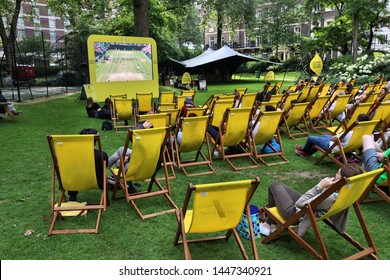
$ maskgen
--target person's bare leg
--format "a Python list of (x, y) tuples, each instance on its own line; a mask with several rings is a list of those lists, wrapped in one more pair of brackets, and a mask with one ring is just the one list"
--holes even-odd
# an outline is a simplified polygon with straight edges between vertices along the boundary
[(363, 145), (363, 152), (371, 148), (375, 149), (376, 148), (375, 143), (375, 141), (373, 139), (373, 135), (363, 135), (362, 141)]

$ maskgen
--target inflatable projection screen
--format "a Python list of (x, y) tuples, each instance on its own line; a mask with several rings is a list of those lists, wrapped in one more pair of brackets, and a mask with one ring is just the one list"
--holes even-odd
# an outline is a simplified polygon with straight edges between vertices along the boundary
[(88, 39), (88, 52), (90, 80), (91, 85), (98, 100), (102, 101), (111, 95), (119, 95), (126, 94), (130, 98), (135, 98), (136, 93), (143, 92), (152, 92), (154, 97), (157, 97), (159, 92), (158, 81), (159, 80), (158, 71), (157, 51), (156, 44), (153, 38), (145, 37), (131, 37), (119, 36), (97, 35), (91, 35)]

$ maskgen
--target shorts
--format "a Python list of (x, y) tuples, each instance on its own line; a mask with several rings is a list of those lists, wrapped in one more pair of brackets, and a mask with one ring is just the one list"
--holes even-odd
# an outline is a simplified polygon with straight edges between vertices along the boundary
[(370, 148), (370, 149), (365, 150), (363, 156), (363, 161), (365, 168), (366, 171), (370, 171), (375, 170), (379, 168), (381, 163), (378, 161), (377, 154), (376, 150), (374, 148)]

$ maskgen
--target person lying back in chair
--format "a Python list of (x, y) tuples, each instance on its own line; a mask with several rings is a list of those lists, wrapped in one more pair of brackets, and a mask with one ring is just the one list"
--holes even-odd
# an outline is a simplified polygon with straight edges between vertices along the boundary
[[(124, 146), (120, 146), (108, 159), (108, 163), (107, 168), (111, 168), (115, 163), (116, 168), (120, 168), (120, 159), (122, 156), (124, 150)], [(143, 120), (139, 122), (136, 125), (134, 129), (144, 129), (153, 128), (153, 124), (149, 121), (147, 120)], [(126, 171), (128, 168), (132, 152), (132, 150), (128, 148), (127, 147), (126, 155), (124, 159), (125, 169)], [(128, 185), (128, 190), (130, 193), (134, 193), (138, 192), (135, 186), (140, 186), (139, 184), (135, 184), (129, 180)], [(115, 183), (115, 179), (112, 175), (107, 178), (108, 185), (114, 185)]]
[[(390, 148), (385, 151), (382, 151), (382, 150), (379, 146), (374, 140), (372, 135), (363, 135), (363, 161), (364, 167), (366, 171), (370, 171), (375, 170), (383, 166), (384, 159), (390, 155)], [(376, 184), (380, 184), (387, 179), (387, 173), (385, 172), (377, 179)]]
[[(95, 149), (94, 148), (95, 165), (95, 169), (97, 181), (100, 189), (103, 189), (103, 175), (105, 171), (106, 170), (102, 170), (100, 154), (99, 150)], [(85, 128), (81, 130), (79, 134), (83, 135), (88, 134), (94, 134), (95, 136), (99, 132), (95, 129), (89, 128)], [(77, 199), (78, 191), (68, 191), (69, 199), (69, 201), (76, 201)], [(108, 155), (103, 150), (103, 158), (106, 163), (108, 162)], [(95, 145), (96, 143), (96, 138), (95, 140)]]
[[(314, 147), (317, 146), (325, 150), (332, 146), (333, 144), (343, 133), (335, 135), (330, 135), (326, 134), (319, 136), (310, 136), (308, 137), (304, 146), (298, 145), (295, 146), (295, 153), (300, 156), (304, 158), (308, 158), (312, 156), (318, 150)], [(370, 121), (371, 117), (367, 114), (360, 114), (357, 118), (358, 122), (366, 121)], [(347, 135), (347, 136), (343, 138), (341, 145), (344, 147), (348, 144), (352, 136), (352, 130)], [(335, 152), (339, 150), (339, 148), (337, 145), (331, 152)]]
[[(326, 177), (313, 187), (303, 194), (288, 186), (275, 182), (270, 185), (268, 189), (268, 203), (267, 207), (276, 207), (281, 216), (286, 220), (290, 218), (298, 212), (336, 182), (344, 177), (348, 178), (365, 172), (362, 167), (356, 164), (346, 164), (340, 168), (334, 178), (332, 177)], [(326, 213), (330, 208), (338, 197), (338, 193), (333, 193), (333, 194), (320, 203), (314, 210), (318, 217)], [(348, 213), (346, 209), (342, 213), (335, 215), (332, 220), (339, 232), (344, 232), (348, 223)], [(265, 223), (260, 223), (260, 234), (267, 236), (276, 229), (276, 225), (274, 221), (267, 216)], [(308, 216), (304, 216), (296, 230), (299, 235), (302, 236), (306, 233), (310, 225), (310, 221)]]

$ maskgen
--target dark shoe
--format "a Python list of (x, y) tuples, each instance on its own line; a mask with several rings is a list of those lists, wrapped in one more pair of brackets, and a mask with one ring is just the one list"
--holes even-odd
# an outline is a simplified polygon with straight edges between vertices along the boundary
[(303, 150), (303, 146), (299, 145), (297, 145), (296, 144), (295, 149), (301, 151)]
[(297, 150), (296, 148), (295, 152), (296, 154), (304, 158), (308, 158), (311, 156), (307, 154), (303, 151), (299, 150)]
[(133, 183), (133, 186), (137, 188), (140, 188), (142, 185), (139, 183)]
[(128, 186), (128, 193), (131, 194), (137, 193), (137, 189), (134, 188), (136, 187), (129, 185)]
[(69, 201), (73, 201), (73, 202), (77, 201), (77, 197), (75, 196), (69, 196)]

